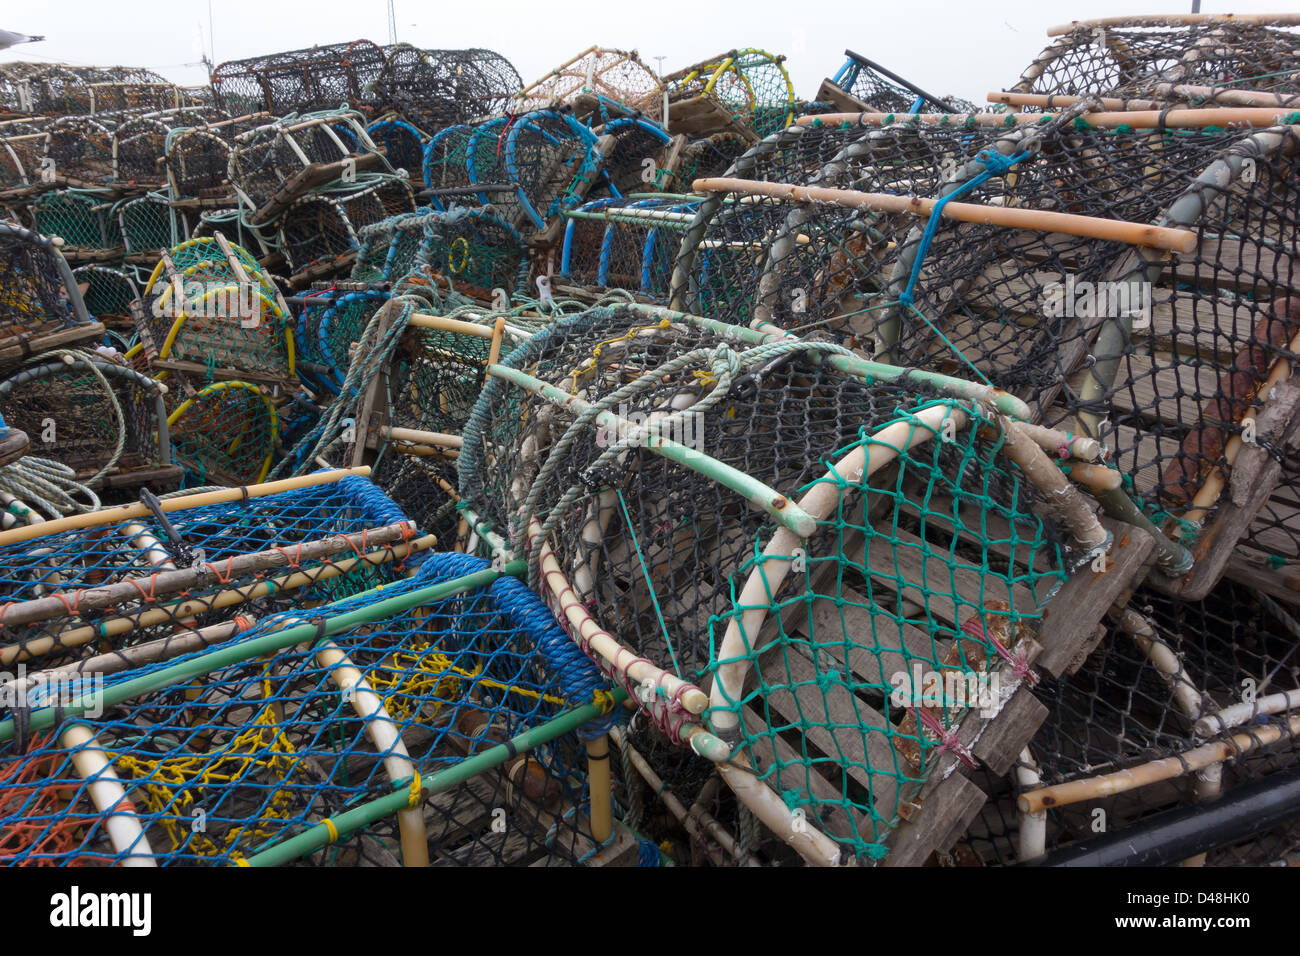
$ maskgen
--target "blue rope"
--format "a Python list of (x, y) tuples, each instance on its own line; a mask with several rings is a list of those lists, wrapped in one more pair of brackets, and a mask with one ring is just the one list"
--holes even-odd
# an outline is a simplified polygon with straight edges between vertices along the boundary
[(977, 154), (976, 159), (985, 165), (985, 170), (959, 186), (951, 192), (937, 200), (932, 210), (919, 244), (907, 285), (899, 297), (899, 302), (908, 307), (913, 305), (913, 291), (916, 284), (928, 250), (942, 217), (942, 210), (948, 202), (968, 193), (995, 176), (1005, 175), (1019, 162), (1034, 155), (1027, 152), (1021, 152), (1009, 157), (995, 151), (986, 149)]

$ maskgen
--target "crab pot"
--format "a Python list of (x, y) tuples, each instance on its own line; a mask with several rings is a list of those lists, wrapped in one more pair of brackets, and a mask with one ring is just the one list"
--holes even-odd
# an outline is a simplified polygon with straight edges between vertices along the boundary
[(71, 661), (94, 672), (94, 660), (108, 673), (203, 648), (192, 631), (209, 632), (208, 642), (233, 636), (241, 628), (229, 629), (239, 616), (253, 619), (276, 606), (269, 598), (285, 592), (312, 606), (395, 582), (418, 563), (432, 539), (418, 533), (388, 497), (364, 478), (340, 469), (286, 482), (247, 486), (247, 493), (193, 493), (164, 499), (162, 519), (138, 502), (12, 531), (0, 540), (0, 576), (14, 599), (5, 606), (0, 657), (8, 668), (16, 661), (40, 659), (39, 668)]
[(512, 295), (526, 290), (528, 269), (527, 246), (519, 233), (490, 210), (455, 208), (448, 212), (437, 212), (427, 215), (423, 240), (417, 249), (413, 270), (426, 275), (439, 277), (453, 289), (476, 300), (492, 301), (498, 289)]
[[(295, 117), (277, 120), (238, 135), (229, 159), (228, 177), (254, 209), (261, 209), (286, 187), (299, 196), (313, 185), (319, 185), (345, 175), (344, 160), (354, 160), (353, 174), (359, 173), (363, 165), (383, 162), (353, 112), (340, 111), (301, 119)], [(313, 175), (321, 166), (337, 171), (331, 176), (321, 171), (322, 179), (304, 183), (301, 177)]]
[(559, 273), (568, 283), (588, 290), (621, 289), (641, 295), (652, 301), (666, 305), (673, 267), (682, 235), (693, 220), (696, 203), (664, 198), (636, 200), (594, 200), (569, 213), (562, 246)]
[(92, 188), (111, 184), (114, 179), (113, 135), (108, 127), (90, 117), (64, 117), (51, 121), (46, 128), (47, 136), (45, 153), (42, 159), (43, 167), (51, 172), (58, 182), (77, 187)]
[(84, 265), (72, 270), (73, 280), (81, 293), (88, 315), (105, 325), (109, 329), (131, 335), (134, 331), (131, 318), (131, 304), (140, 298), (139, 287), (131, 274), (123, 270), (99, 265)]
[(232, 115), (263, 111), (279, 116), (337, 109), (343, 103), (359, 109), (366, 100), (366, 89), (378, 76), (384, 62), (384, 50), (367, 40), (357, 40), (350, 43), (333, 44), (222, 63), (214, 69), (211, 81), (216, 106)]
[[(978, 377), (1033, 403), (1045, 424), (1101, 439), (1135, 508), (1111, 499), (1118, 516), (1164, 533), (1188, 551), (1162, 544), (1161, 566), (1188, 599), (1202, 597), (1230, 563), (1286, 565), (1297, 557), (1293, 456), (1294, 400), (1285, 386), (1300, 327), (1288, 280), (1293, 265), (1287, 253), (1298, 225), (1291, 193), (1297, 142), (1292, 127), (1222, 126), (1204, 111), (1186, 111), (1178, 128), (1155, 129), (1155, 117), (1129, 113), (1076, 121), (1067, 113), (1017, 125), (1001, 114), (938, 125), (912, 122), (880, 127), (881, 117), (863, 117), (860, 139), (802, 181), (814, 187), (852, 176), (874, 196), (904, 191), (869, 179), (877, 171), (926, 200), (960, 189), (965, 210), (951, 212), (930, 231), (888, 195), (858, 200), (833, 187), (790, 201), (787, 187), (739, 186), (746, 201), (706, 202), (682, 249), (673, 302), (688, 302), (693, 289), (702, 308), (729, 299), (733, 321), (764, 320), (786, 328), (827, 327), (860, 346), (905, 364)], [(1231, 498), (1234, 464), (1253, 432), (1266, 431), (1281, 453), (1275, 467), (1249, 462)], [(879, 139), (922, 142), (952, 175), (924, 174), (924, 162), (878, 164), (892, 155)], [(955, 129), (969, 127), (973, 141), (955, 158)], [(1013, 160), (999, 175), (984, 175), (995, 153)], [(1074, 221), (1040, 219), (1046, 211), (1069, 213)], [(772, 161), (792, 173), (787, 151)], [(853, 165), (863, 154), (874, 157), (864, 170)]]
[(422, 50), (406, 44), (397, 44), (387, 48), (384, 66), (374, 84), (374, 98), (380, 109), (393, 109), (426, 135), (434, 135), (449, 126), (507, 111), (522, 85), (517, 72), (508, 60), (492, 51), (480, 49), (450, 50)]
[(235, 139), (243, 133), (262, 125), (271, 118), (269, 114), (262, 113), (172, 130), (167, 136), (165, 146), (165, 161), (168, 183), (176, 199), (198, 199), (223, 197), (228, 194), (228, 180), (230, 157)]
[(674, 177), (678, 151), (682, 145), (682, 139), (675, 140), (657, 123), (640, 118), (626, 117), (609, 122), (597, 130), (598, 134), (614, 137), (613, 145), (606, 153), (603, 171), (603, 182), (598, 185), (596, 191), (608, 190), (609, 195), (619, 198), (635, 193), (663, 189)]
[(281, 219), (278, 229), (279, 247), (294, 275), (305, 275), (315, 267), (327, 270), (344, 257), (354, 256), (360, 246), (358, 230), (396, 215), (416, 211), (412, 190), (404, 180), (390, 179), (346, 191), (312, 193), (295, 201)]
[(1029, 66), (1011, 90), (1020, 93), (1077, 95), (1088, 93), (1119, 97), (1152, 94), (1155, 83), (1221, 86), (1225, 77), (1252, 90), (1292, 94), (1300, 93), (1295, 71), (1300, 68), (1300, 19), (1291, 13), (1240, 18), (1163, 16), (1118, 18), (1114, 21), (1079, 21), (1049, 32), (1057, 38)]
[[(824, 81), (816, 99), (840, 111), (875, 111), (885, 113), (938, 112), (949, 113), (975, 111), (973, 105), (964, 100), (934, 96), (882, 66), (850, 50), (845, 50), (846, 60), (834, 76)], [(803, 110), (800, 115), (807, 115), (813, 111)]]
[(97, 71), (54, 65), (30, 64), (33, 69), (15, 82), (17, 111), (39, 116), (56, 117), (71, 115), (87, 115), (91, 110), (89, 83), (110, 78)]
[(209, 379), (245, 379), (276, 384), (294, 381), (294, 352), (291, 322), (277, 287), (245, 249), (224, 242), (224, 236), (186, 241), (165, 253), (148, 281), (135, 319), (144, 353), (153, 366)]
[(423, 158), (425, 146), (429, 138), (408, 122), (400, 118), (395, 117), (373, 123), (367, 127), (367, 133), (375, 144), (383, 150), (390, 165), (399, 170), (404, 170), (413, 175), (423, 167)]
[(41, 188), (41, 161), (45, 153), (47, 136), (44, 132), (28, 132), (24, 130), (6, 128), (6, 133), (0, 143), (0, 191), (14, 191), (19, 194)]
[(732, 132), (721, 132), (690, 141), (682, 148), (672, 182), (665, 186), (666, 191), (675, 189), (680, 192), (689, 192), (695, 179), (722, 175), (749, 149), (751, 144), (748, 138)]
[(654, 72), (633, 52), (592, 47), (567, 61), (519, 93), (513, 112), (569, 106), (576, 118), (590, 125), (600, 125), (621, 117), (636, 115), (655, 120), (662, 120), (663, 88)]
[(31, 454), (63, 463), (74, 470), (79, 481), (90, 481), (94, 487), (119, 488), (146, 482), (174, 483), (179, 476), (170, 466), (164, 408), (158, 383), (121, 364), (81, 353), (70, 363), (58, 358), (21, 368), (0, 382), (0, 410), (9, 423), (30, 435)]
[[(577, 205), (598, 180), (605, 159), (604, 146), (589, 128), (570, 117), (552, 110), (537, 110), (508, 121), (503, 118), (477, 126), (469, 143), (467, 164), (470, 183), (506, 183), (509, 191), (480, 192), (480, 201), (494, 205), (504, 219), (526, 236), (541, 234), (554, 227), (562, 211)], [(499, 140), (504, 148), (494, 148)]]
[(176, 235), (178, 227), (182, 237), (188, 233), (183, 216), (173, 211), (166, 200), (149, 196), (121, 201), (115, 208), (116, 224), (121, 234), (127, 257), (130, 261), (151, 265), (157, 260), (161, 252), (174, 246), (180, 237)]
[[(105, 712), (46, 731), (56, 701), (43, 698), (31, 732), (11, 733), (0, 752), (0, 833), (17, 863), (36, 858), (101, 865), (430, 865), (574, 865), (603, 849), (584, 808), (584, 741), (603, 736), (611, 722), (591, 699), (606, 686), (545, 615), (544, 606), (515, 580), (499, 579), (482, 560), (442, 553), (422, 562), (419, 574), (384, 591), (326, 604), (317, 610), (327, 637), (309, 648), (299, 611), (268, 615), (240, 634), (242, 639), (162, 670), (191, 669), (197, 676), (172, 678), (162, 692), (143, 689), (138, 669), (111, 674), (104, 683)], [(464, 823), (466, 811), (490, 821), (498, 809), (512, 821), (510, 840)]]
[[(1261, 598), (1248, 586), (1225, 580), (1203, 601), (1189, 602), (1147, 590), (1137, 592), (1124, 615), (1111, 620), (1099, 646), (1074, 673), (1043, 681), (1034, 692), (1051, 710), (1020, 762), (1034, 774), (1013, 788), (1019, 800), (1007, 828), (1017, 858), (1033, 858), (1071, 843), (1093, 837), (1097, 809), (1104, 811), (1109, 833), (1176, 805), (1212, 800), (1245, 784), (1299, 764), (1300, 686), (1290, 665), (1295, 645), (1296, 607)], [(1249, 852), (1211, 853), (1206, 864), (1267, 865), (1276, 846), (1263, 840)], [(1262, 686), (1259, 675), (1275, 675)]]
[[(722, 743), (720, 771), (746, 804), (812, 863), (881, 856), (914, 795), (953, 744), (940, 745), (973, 710), (948, 697), (928, 711), (913, 667), (1018, 681), (1034, 639), (1048, 639), (1043, 610), (1087, 553), (1109, 540), (1087, 506), (1036, 445), (1025, 446), (1019, 424), (954, 397), (955, 382), (894, 370), (888, 382), (815, 360), (816, 346), (796, 339), (756, 337), (731, 344), (706, 320), (670, 319), (651, 307), (596, 308), (537, 333), (493, 369), (466, 428), (459, 462), (461, 495), (489, 530), (530, 561), (530, 577), (590, 654), (643, 693), (639, 699), (675, 741), (691, 738), (697, 753)], [(712, 679), (709, 745), (683, 731), (705, 705), (694, 695)], [(794, 806), (818, 832), (805, 840), (791, 819)], [(636, 677), (626, 663), (639, 657), (658, 670)], [(1057, 511), (1050, 488), (1074, 504)], [(787, 729), (802, 735), (803, 745), (790, 746)], [(623, 645), (597, 647), (599, 633)]]
[(784, 65), (784, 57), (751, 48), (732, 51), (675, 72), (662, 78), (669, 97), (669, 131), (695, 138), (728, 129), (755, 140), (783, 128), (793, 120), (793, 110), (796, 100), (792, 83)]
[[(5, 292), (0, 298), (0, 367), (5, 367), (17, 360), (61, 343), (68, 344), (98, 335), (102, 327), (90, 321), (81, 295), (66, 261), (51, 240), (14, 224), (0, 222), (0, 281)], [(73, 331), (83, 326), (86, 334), (79, 337)]]
[(36, 230), (43, 234), (63, 240), (62, 254), (70, 261), (105, 261), (119, 257), (123, 250), (121, 234), (112, 215), (113, 203), (106, 201), (104, 194), (91, 191), (67, 189), (42, 194), (29, 206)]

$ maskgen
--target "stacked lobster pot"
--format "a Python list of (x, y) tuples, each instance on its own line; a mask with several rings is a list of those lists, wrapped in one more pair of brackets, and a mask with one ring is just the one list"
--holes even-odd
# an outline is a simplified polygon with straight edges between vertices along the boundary
[(0, 413), (10, 430), (27, 435), (26, 455), (0, 467), (0, 502), (4, 503), (6, 523), (22, 523), (98, 507), (101, 494), (145, 484), (174, 488), (181, 471), (172, 462), (161, 385), (128, 366), (118, 352), (94, 347), (105, 336), (105, 327), (88, 316), (79, 281), (53, 241), (15, 225), (0, 223), (0, 244), (3, 248), (3, 337), (0, 341)]

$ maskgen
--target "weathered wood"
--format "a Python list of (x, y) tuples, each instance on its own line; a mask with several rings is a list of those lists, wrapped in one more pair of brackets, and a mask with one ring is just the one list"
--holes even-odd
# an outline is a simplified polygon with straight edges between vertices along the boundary
[(74, 346), (79, 343), (103, 338), (105, 328), (101, 322), (91, 322), (72, 327), (30, 336), (9, 336), (0, 341), (0, 360), (5, 361), (24, 358), (30, 355), (57, 348)]
[(350, 165), (357, 172), (367, 171), (383, 165), (385, 161), (380, 153), (366, 153), (348, 157), (329, 163), (312, 163), (297, 172), (283, 183), (268, 201), (251, 214), (248, 220), (250, 225), (257, 226), (269, 223), (288, 209), (295, 201), (318, 187), (339, 179)]
[(822, 81), (815, 98), (815, 102), (827, 102), (832, 104), (838, 111), (850, 113), (861, 112), (871, 112), (872, 108), (869, 104), (853, 96), (836, 84), (829, 77)]
[(1231, 468), (1229, 495), (1219, 503), (1212, 521), (1196, 541), (1191, 551), (1196, 562), (1189, 574), (1174, 584), (1174, 591), (1186, 600), (1193, 601), (1205, 598), (1222, 575), (1237, 543), (1254, 522), (1261, 508), (1269, 500), (1283, 473), (1283, 465), (1259, 443), (1264, 442), (1281, 450), (1295, 447), (1300, 441), (1300, 378), (1277, 386), (1257, 417), (1257, 442), (1243, 445)]
[(960, 773), (953, 773), (941, 782), (914, 814), (894, 831), (889, 840), (890, 852), (882, 864), (887, 867), (918, 866), (924, 865), (934, 851), (946, 849), (959, 839), (979, 812), (987, 799), (985, 792), (968, 778)]
[(1072, 662), (1083, 645), (1092, 638), (1096, 627), (1110, 607), (1118, 603), (1126, 603), (1135, 587), (1144, 579), (1155, 558), (1154, 539), (1143, 530), (1108, 519), (1101, 521), (1114, 535), (1114, 541), (1105, 561), (1106, 571), (1094, 571), (1089, 564), (1075, 572), (1061, 587), (1043, 610), (1037, 637), (1044, 648), (1037, 660), (1037, 665), (1058, 678)]
[(998, 777), (1008, 773), (1029, 741), (1048, 716), (1049, 710), (1026, 685), (1022, 684), (1003, 705), (998, 714), (975, 740), (971, 748), (973, 756)]

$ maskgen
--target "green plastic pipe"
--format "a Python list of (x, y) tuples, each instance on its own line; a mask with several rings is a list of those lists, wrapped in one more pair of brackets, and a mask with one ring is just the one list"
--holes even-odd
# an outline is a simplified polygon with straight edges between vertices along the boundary
[[(808, 538), (817, 529), (817, 521), (789, 498), (749, 475), (706, 454), (654, 434), (652, 430), (644, 430), (645, 447), (702, 475), (736, 492), (767, 513), (776, 521), (802, 538)], [(495, 364), (486, 368), (489, 375), (510, 382), (563, 408), (568, 408), (580, 413), (591, 407), (590, 403), (518, 370)], [(598, 423), (619, 433), (635, 427), (610, 411), (600, 411), (595, 419)]]
[[(974, 382), (929, 371), (893, 365), (840, 354), (825, 355), (819, 352), (814, 342), (808, 342), (808, 350), (814, 362), (825, 362), (840, 371), (857, 378), (867, 378), (892, 382), (907, 377), (958, 397), (991, 402), (1004, 414), (1022, 421), (1032, 421), (1032, 411), (1026, 403), (1007, 392)], [(731, 340), (740, 340), (757, 346), (781, 339), (777, 336), (747, 327), (728, 324), (717, 320), (656, 306), (637, 303), (626, 306), (651, 316), (689, 324), (713, 332)], [(793, 334), (785, 333), (785, 337), (794, 338)]]
[[(242, 865), (262, 867), (283, 865), (372, 823), (410, 807), (411, 787), (409, 778), (391, 793), (329, 818), (337, 837), (332, 836), (330, 826), (323, 821), (280, 843), (247, 858)], [(503, 763), (516, 755), (530, 751), (606, 713), (603, 704), (593, 702), (569, 711), (539, 726), (515, 736), (507, 743), (494, 746), (436, 774), (420, 784), (423, 794), (430, 795), (441, 792)], [(612, 696), (616, 705), (627, 698), (626, 691), (614, 687)]]
[[(505, 574), (526, 573), (526, 562), (512, 562), (500, 571), (489, 568), (391, 598), (325, 620), (323, 633), (318, 635), (316, 624), (303, 624), (277, 631), (208, 653), (109, 687), (100, 694), (93, 692), (81, 695), (63, 707), (63, 715), (73, 717), (118, 704), (122, 702), (249, 659), (350, 629), (450, 595), (487, 586)], [(32, 712), (29, 729), (35, 731), (52, 727), (56, 718), (56, 707), (45, 707)], [(14, 738), (15, 728), (13, 718), (0, 722), (0, 743)], [(380, 594), (383, 588), (376, 588), (357, 596)]]

